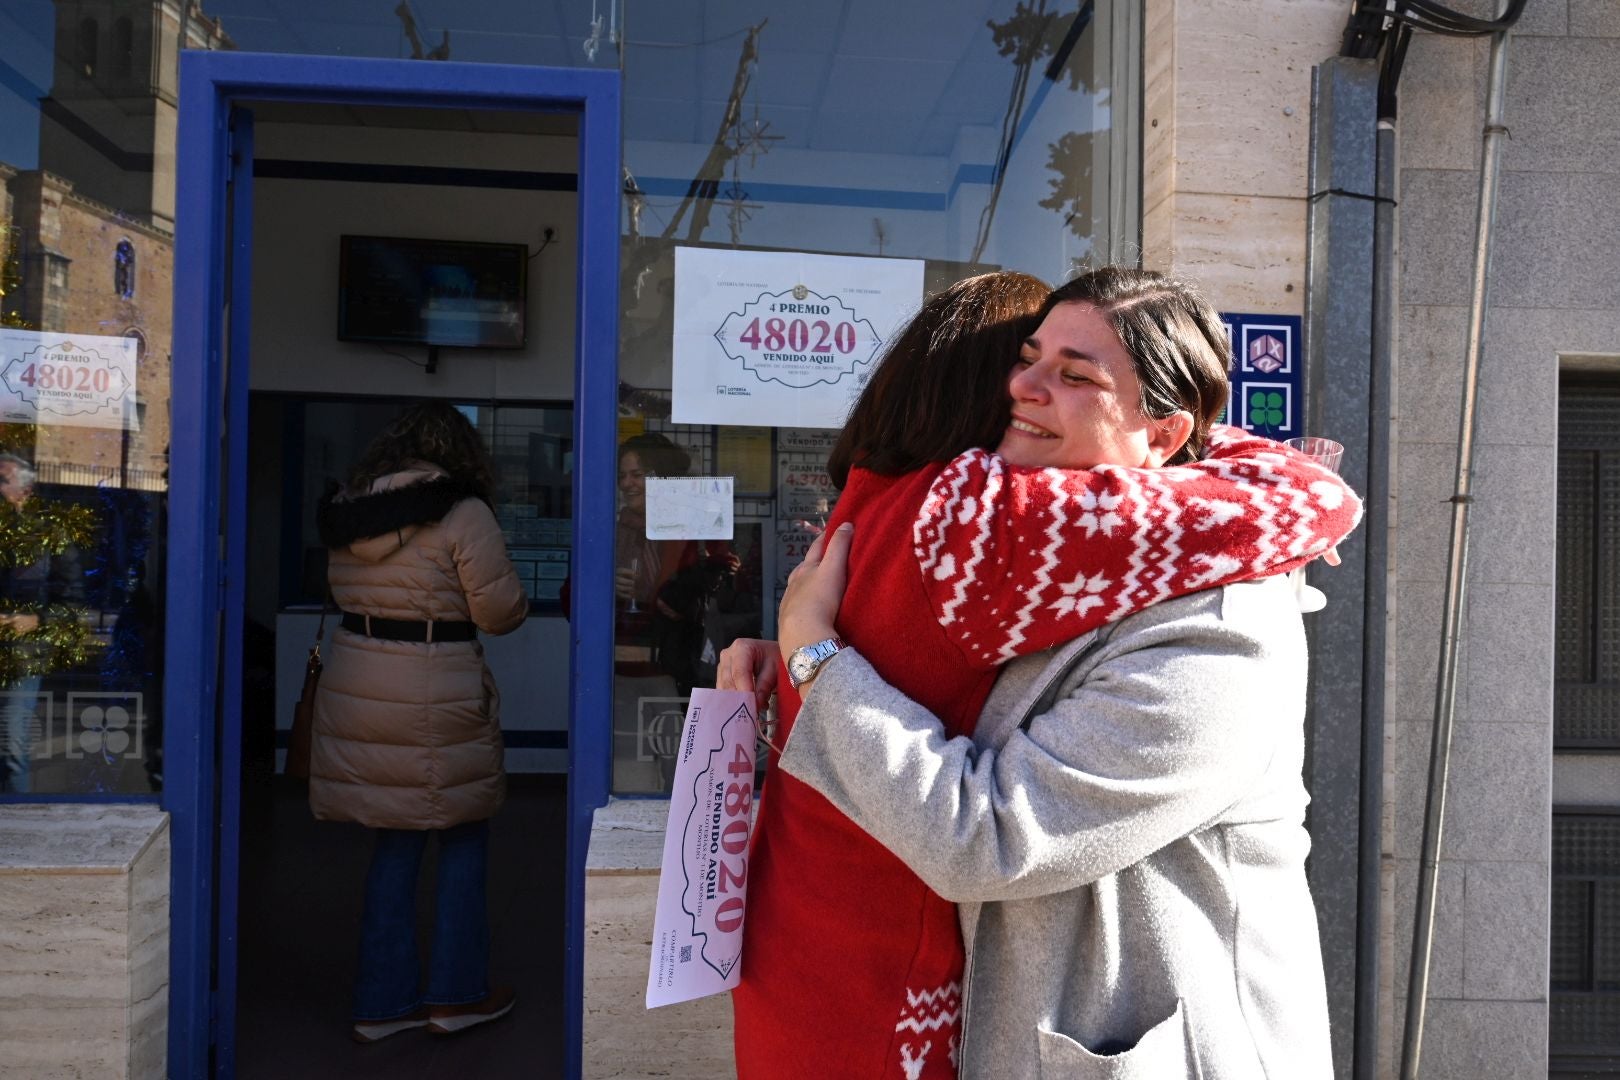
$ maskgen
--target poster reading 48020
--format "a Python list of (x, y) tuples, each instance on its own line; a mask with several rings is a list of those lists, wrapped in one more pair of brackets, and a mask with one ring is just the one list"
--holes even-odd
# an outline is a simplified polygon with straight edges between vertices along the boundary
[(0, 328), (0, 421), (133, 430), (136, 425), (136, 341), (132, 338)]
[(918, 308), (923, 292), (923, 261), (697, 248), (676, 248), (672, 419), (677, 423), (840, 428), (889, 339)]

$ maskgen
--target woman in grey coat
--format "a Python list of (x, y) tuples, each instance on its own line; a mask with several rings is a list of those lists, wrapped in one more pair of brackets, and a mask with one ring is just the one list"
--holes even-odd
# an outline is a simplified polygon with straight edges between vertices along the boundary
[[(1305, 641), (1293, 592), (1285, 578), (1270, 578), (1168, 600), (1048, 653), (1025, 657), (1006, 667), (972, 737), (946, 740), (935, 718), (890, 687), (855, 650), (841, 650), (812, 679), (781, 766), (812, 786), (909, 865), (930, 887), (958, 904), (968, 957), (960, 1067), (963, 1078), (1313, 1078), (1330, 1076), (1326, 1003), (1314, 909), (1304, 875), (1306, 793), (1302, 783)], [(831, 619), (804, 592), (783, 620), (782, 649), (830, 636)], [(799, 584), (837, 596), (851, 534), (845, 531)]]
[[(883, 597), (843, 597), (847, 554), (862, 538), (846, 524), (793, 573), (779, 614), (780, 650), (804, 700), (780, 763), (897, 855), (935, 891), (958, 904), (967, 957), (962, 1043), (951, 1054), (964, 1078), (1310, 1078), (1330, 1076), (1326, 1003), (1314, 912), (1304, 874), (1303, 718), (1306, 652), (1298, 606), (1285, 579), (1251, 581), (1164, 601), (1055, 649), (1006, 666), (972, 737), (946, 738), (939, 720), (887, 683), (859, 653), (837, 641), (835, 621), (841, 603), (883, 602)], [(1133, 464), (1144, 424), (1179, 424), (1174, 407), (1147, 412), (1136, 374), (1153, 361), (1154, 321), (1086, 304), (1059, 303), (1031, 339), (1012, 379), (1013, 419), (998, 452), (1013, 465)], [(772, 675), (759, 642), (734, 646), (722, 659), (722, 686), (765, 688)]]

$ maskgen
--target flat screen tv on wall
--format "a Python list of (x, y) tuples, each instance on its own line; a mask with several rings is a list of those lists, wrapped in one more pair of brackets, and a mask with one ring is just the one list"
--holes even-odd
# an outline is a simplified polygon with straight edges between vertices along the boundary
[(525, 245), (480, 242), (346, 235), (341, 237), (337, 336), (340, 340), (439, 347), (517, 349), (524, 346), (528, 253)]

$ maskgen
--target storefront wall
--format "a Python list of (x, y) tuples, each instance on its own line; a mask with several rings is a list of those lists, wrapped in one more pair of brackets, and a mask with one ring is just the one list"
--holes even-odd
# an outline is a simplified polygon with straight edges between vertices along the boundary
[[(1132, 255), (1131, 197), (1104, 146), (1119, 119), (1102, 90), (1122, 78), (1096, 62), (1111, 53), (1083, 33), (1067, 78), (1042, 83), (1071, 11), (1004, 51), (987, 21), (1006, 23), (1013, 5), (928, 6), (909, 12), (825, 14), (765, 5), (739, 14), (671, 5), (592, 28), (582, 12), (531, 5), (451, 13), (415, 8), (421, 53), (447, 44), (453, 60), (623, 68), (626, 178), (621, 336), (625, 434), (661, 433), (704, 463), (744, 438), (722, 426), (694, 432), (661, 416), (670, 379), (672, 243), (925, 259), (927, 288), (991, 265), (1064, 278), (1077, 260)], [(410, 56), (416, 47), (401, 21), (359, 5), (212, 5), (205, 16), (158, 4), (152, 35), (131, 4), (131, 48), (122, 51), (119, 4), (13, 3), (0, 10), (0, 54), (15, 75), (4, 113), (5, 326), (23, 331), (136, 338), (134, 417), (109, 428), (7, 422), (4, 447), (33, 465), (47, 506), (85, 505), (95, 532), (79, 592), (62, 597), (92, 629), (97, 659), (62, 653), (42, 675), (55, 726), (35, 731), (29, 775), (34, 792), (150, 799), (161, 782), (160, 638), (150, 605), (163, 593), (163, 486), (173, 207), (172, 54), (182, 32), (190, 46), (365, 56)], [(1559, 357), (1615, 355), (1620, 310), (1594, 273), (1551, 253), (1610, 250), (1604, 164), (1582, 156), (1612, 137), (1618, 120), (1590, 104), (1615, 95), (1561, 95), (1567, 72), (1612, 73), (1614, 28), (1594, 3), (1531, 4), (1510, 65), (1504, 220), (1484, 380), (1482, 505), (1473, 545), (1475, 613), (1466, 630), (1461, 757), (1454, 771), (1426, 1064), (1438, 1075), (1525, 1075), (1545, 1066), (1550, 777), (1553, 445)], [(1201, 280), (1221, 309), (1298, 314), (1303, 307), (1310, 66), (1335, 52), (1346, 11), (1337, 0), (1232, 6), (1147, 1), (1143, 10), (1141, 250), (1143, 262)], [(1419, 38), (1403, 93), (1402, 290), (1396, 597), (1390, 681), (1382, 1075), (1396, 1054), (1445, 541), (1440, 509), (1450, 474), (1483, 66), (1481, 46)], [(645, 730), (626, 729), (614, 781), (627, 793), (659, 787)], [(603, 845), (597, 894), (636, 913), (648, 894)], [(765, 499), (737, 511), (758, 528), (761, 629), (772, 588), (763, 560), (778, 508)], [(981, 237), (1011, 102), (1020, 103), (995, 215)], [(631, 1000), (642, 956), (629, 947), (603, 970)], [(696, 178), (715, 190), (705, 228), (680, 204)], [(1084, 167), (1053, 170), (1066, 135), (1082, 133)], [(737, 78), (747, 28), (760, 22), (757, 62)], [(691, 1029), (724, 1050), (711, 1015)], [(84, 23), (109, 34), (87, 54)], [(742, 123), (722, 125), (732, 102)]]
[[(765, 4), (740, 13), (680, 4), (604, 18), (597, 34), (582, 11), (540, 5), (415, 12), (421, 53), (446, 45), (452, 60), (621, 68), (625, 98), (621, 313), (621, 433), (660, 435), (683, 448), (694, 474), (726, 458), (775, 479), (781, 445), (738, 425), (676, 425), (670, 416), (675, 244), (923, 260), (926, 289), (995, 266), (1061, 280), (1080, 261), (1126, 256), (1200, 280), (1224, 311), (1303, 312), (1310, 66), (1335, 53), (1346, 12), (1338, 0), (1232, 6), (1147, 0), (1142, 11), (1140, 240), (1126, 146), (1111, 144), (1133, 84), (1113, 58), (1121, 5), (1097, 5), (1053, 81), (1044, 72), (1075, 26), (1075, 12), (1015, 21), (1011, 3), (825, 12)], [(3, 135), (6, 327), (112, 338), (139, 331), (134, 421), (113, 428), (7, 423), (4, 447), (33, 464), (48, 504), (89, 508), (98, 577), (73, 598), (101, 651), (43, 672), (58, 727), (37, 733), (30, 773), (35, 792), (151, 798), (161, 779), (160, 634), (142, 621), (163, 591), (163, 482), (173, 206), (172, 49), (183, 31), (191, 46), (363, 56), (412, 56), (413, 38), (398, 19), (360, 5), (211, 5), (205, 18), (158, 4), (158, 32), (121, 59), (104, 43), (85, 72), (84, 19), (118, 34), (118, 3), (8, 4), (0, 13), (0, 54), (27, 92), (6, 98)], [(1559, 357), (1615, 355), (1620, 313), (1597, 266), (1553, 254), (1613, 249), (1610, 166), (1589, 157), (1620, 125), (1610, 111), (1559, 91), (1571, 70), (1595, 84), (1614, 70), (1614, 28), (1591, 2), (1531, 4), (1511, 62), (1502, 233), (1484, 379), (1480, 508), (1473, 540), (1474, 612), (1466, 628), (1461, 758), (1453, 770), (1426, 1064), (1437, 1075), (1527, 1075), (1545, 1066), (1552, 669), (1554, 442)], [(1399, 1034), (1444, 556), (1443, 502), (1451, 471), (1483, 63), (1479, 45), (1419, 38), (1403, 91), (1402, 292), (1394, 619), (1390, 669), (1381, 1075), (1392, 1075)], [(664, 1022), (724, 1057), (723, 1012), (684, 1022), (632, 1009), (646, 971), (639, 912), (650, 911), (649, 856), (593, 844), (593, 924), (607, 928), (593, 985), (606, 995), (594, 1067), (604, 1075), (635, 1075), (624, 1053), (632, 1024), (653, 1054)], [(624, 683), (616, 709), (614, 785), (625, 795), (659, 790), (657, 727), (638, 724), (642, 692)], [(742, 552), (763, 632), (784, 563), (776, 560), (784, 522), (773, 491), (736, 505), (754, 552)], [(117, 121), (75, 104), (98, 69), (150, 105)], [(644, 822), (621, 802), (601, 831), (644, 837)], [(90, 716), (68, 690), (129, 696)], [(1348, 1031), (1335, 1024), (1340, 1075), (1348, 1075)], [(113, 522), (123, 548), (100, 555)], [(760, 22), (753, 64), (738, 63)]]

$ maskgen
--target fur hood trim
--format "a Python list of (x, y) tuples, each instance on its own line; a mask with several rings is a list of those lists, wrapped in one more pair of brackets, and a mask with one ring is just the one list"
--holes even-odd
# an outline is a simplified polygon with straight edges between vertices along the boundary
[(317, 524), (321, 542), (330, 549), (346, 548), (360, 540), (380, 536), (406, 528), (440, 521), (457, 504), (466, 499), (480, 497), (470, 486), (443, 476), (428, 480), (348, 498), (338, 489), (331, 490), (321, 499), (317, 512)]

